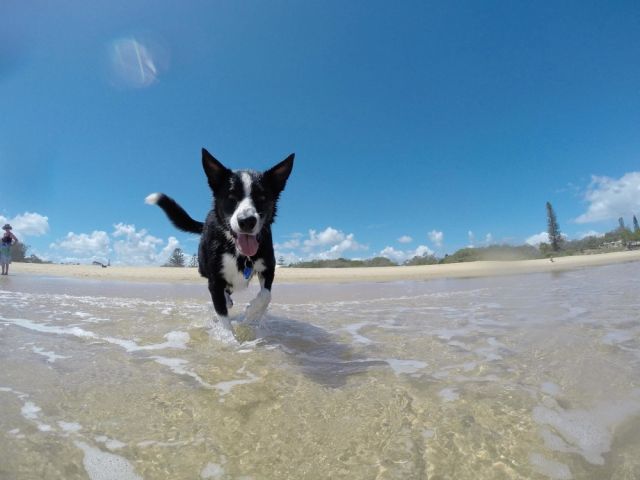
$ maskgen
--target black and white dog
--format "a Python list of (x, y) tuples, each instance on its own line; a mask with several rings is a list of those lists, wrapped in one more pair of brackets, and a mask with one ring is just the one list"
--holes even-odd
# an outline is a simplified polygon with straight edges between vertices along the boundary
[(228, 318), (228, 309), (233, 305), (230, 294), (235, 290), (246, 288), (254, 273), (258, 276), (261, 287), (259, 294), (247, 307), (245, 319), (250, 322), (259, 320), (265, 312), (271, 299), (271, 291), (275, 270), (275, 258), (272, 239), (271, 226), (275, 219), (278, 199), (292, 170), (294, 154), (290, 155), (284, 160), (265, 172), (246, 170), (232, 171), (223, 165), (203, 147), (202, 152), (202, 164), (213, 193), (213, 207), (204, 222), (195, 221), (180, 205), (163, 193), (153, 193), (146, 198), (146, 203), (158, 205), (166, 214), (175, 227), (186, 232), (201, 234), (198, 256), (200, 274), (208, 280), (208, 286), (216, 313), (220, 321), (227, 330), (232, 330)]

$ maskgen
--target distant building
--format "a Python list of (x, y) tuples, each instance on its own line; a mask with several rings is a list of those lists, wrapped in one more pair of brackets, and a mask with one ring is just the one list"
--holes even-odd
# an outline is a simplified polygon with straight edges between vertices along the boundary
[(627, 249), (630, 250), (640, 249), (640, 241), (632, 241), (627, 243)]
[(624, 244), (622, 240), (618, 240), (616, 241), (610, 242), (606, 242), (601, 245), (601, 248), (619, 248), (624, 246)]

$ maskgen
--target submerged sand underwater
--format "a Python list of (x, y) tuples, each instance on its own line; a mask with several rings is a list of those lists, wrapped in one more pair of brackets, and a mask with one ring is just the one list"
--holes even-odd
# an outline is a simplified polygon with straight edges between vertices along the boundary
[[(276, 284), (263, 339), (239, 345), (222, 342), (204, 328), (213, 313), (204, 284), (150, 284), (11, 276), (0, 281), (0, 479), (377, 479), (640, 479), (640, 262), (571, 271), (488, 278), (337, 285)], [(235, 297), (239, 313), (255, 291)]]

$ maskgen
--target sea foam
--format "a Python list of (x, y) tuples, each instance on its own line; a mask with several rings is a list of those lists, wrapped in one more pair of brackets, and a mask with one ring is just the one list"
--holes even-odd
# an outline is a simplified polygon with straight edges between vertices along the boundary
[(80, 441), (75, 441), (74, 444), (84, 452), (83, 464), (85, 469), (91, 480), (142, 480), (142, 477), (136, 474), (133, 465), (125, 458), (99, 449)]

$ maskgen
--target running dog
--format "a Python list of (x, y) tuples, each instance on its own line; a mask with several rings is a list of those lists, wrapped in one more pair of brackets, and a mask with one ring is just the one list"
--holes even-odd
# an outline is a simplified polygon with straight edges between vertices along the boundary
[(203, 148), (202, 153), (202, 164), (213, 194), (213, 206), (204, 222), (196, 221), (172, 198), (162, 193), (153, 193), (146, 197), (146, 203), (158, 205), (165, 213), (174, 226), (183, 231), (201, 235), (198, 253), (199, 274), (208, 279), (208, 287), (217, 316), (224, 327), (231, 332), (231, 326), (228, 317), (228, 310), (233, 304), (230, 294), (235, 290), (245, 288), (256, 273), (262, 287), (257, 296), (249, 304), (246, 310), (245, 321), (254, 322), (260, 320), (270, 303), (275, 270), (275, 258), (271, 230), (276, 214), (278, 201), (293, 167), (294, 154), (289, 155), (286, 159), (264, 172), (249, 170), (230, 170)]

